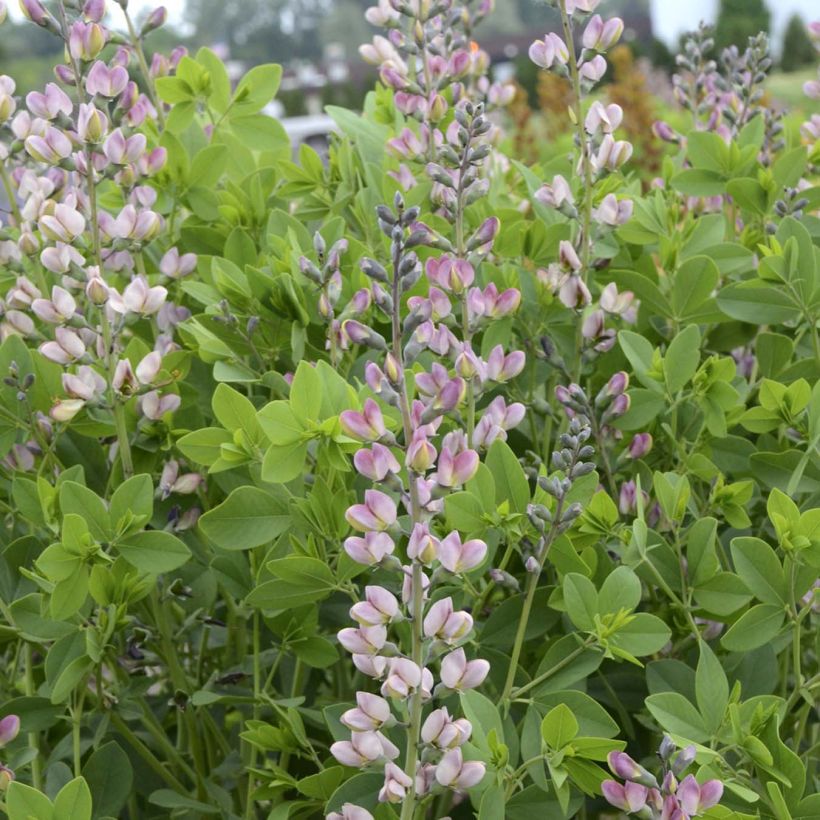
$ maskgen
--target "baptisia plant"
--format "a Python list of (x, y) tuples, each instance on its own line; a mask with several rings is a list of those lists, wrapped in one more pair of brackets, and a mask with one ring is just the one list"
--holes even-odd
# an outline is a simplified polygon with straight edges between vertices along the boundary
[[(401, 817), (411, 818), (443, 790), (466, 791), (484, 777), (484, 762), (465, 760), (461, 746), (471, 738), (471, 722), (452, 716), (446, 703), (452, 695), (480, 686), (490, 669), (486, 659), (469, 660), (464, 646), (472, 634), (473, 618), (453, 601), (464, 600), (487, 557), (487, 543), (443, 526), (444, 498), (473, 480), (479, 468), (480, 452), (521, 421), (524, 408), (497, 398), (487, 405), (476, 424), (476, 401), (492, 386), (514, 377), (523, 367), (523, 355), (494, 350), (486, 362), (472, 350), (471, 336), (495, 316), (514, 310), (519, 296), (474, 288), (474, 263), (491, 248), (492, 236), (483, 225), (462, 243), (461, 250), (426, 259), (427, 296), (406, 296), (424, 274), (415, 248), (437, 243), (429, 228), (418, 223), (419, 208), (407, 208), (397, 193), (393, 209), (379, 207), (379, 225), (389, 240), (389, 266), (364, 258), (361, 268), (383, 292), (373, 300), (390, 318), (390, 338), (385, 339), (374, 330), (342, 325), (342, 333), (382, 353), (365, 367), (366, 383), (376, 398), (367, 398), (362, 411), (345, 411), (339, 420), (348, 436), (368, 444), (353, 456), (358, 473), (380, 488), (366, 490), (362, 501), (348, 508), (346, 518), (357, 534), (345, 540), (345, 550), (354, 560), (379, 570), (392, 590), (381, 584), (366, 585), (364, 599), (349, 611), (359, 627), (342, 629), (337, 637), (359, 671), (381, 683), (380, 696), (360, 690), (355, 707), (340, 718), (352, 732), (350, 741), (337, 741), (330, 751), (345, 765), (383, 768), (385, 777), (379, 800), (402, 804)], [(401, 750), (383, 733), (398, 722), (405, 727), (404, 760), (397, 763)], [(467, 102), (458, 111), (459, 119), (481, 130), (481, 115)], [(465, 325), (453, 322), (454, 303), (463, 307)], [(388, 407), (399, 419), (397, 432), (385, 416)], [(463, 145), (470, 142), (469, 131), (462, 125)], [(431, 710), (426, 707), (432, 700), (442, 704)], [(461, 339), (455, 334), (465, 326), (467, 332)]]

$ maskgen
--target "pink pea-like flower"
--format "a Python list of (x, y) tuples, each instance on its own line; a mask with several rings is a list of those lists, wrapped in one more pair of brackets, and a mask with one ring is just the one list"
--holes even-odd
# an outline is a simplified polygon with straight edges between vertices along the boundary
[(455, 691), (462, 691), (474, 688), (480, 685), (486, 677), (490, 668), (489, 662), (483, 659), (476, 659), (468, 662), (464, 650), (460, 648), (449, 653), (441, 662), (440, 676), (443, 684), (448, 688)]
[(392, 554), (395, 548), (393, 540), (387, 533), (379, 531), (370, 531), (365, 533), (364, 537), (354, 536), (348, 537), (344, 543), (345, 550), (352, 559), (358, 563), (369, 565), (378, 564), (386, 557)]
[(649, 788), (633, 782), (627, 782), (623, 785), (613, 780), (606, 780), (601, 785), (603, 795), (610, 804), (628, 813), (637, 813), (646, 805), (649, 794)]
[(417, 690), (421, 691), (423, 699), (430, 699), (433, 680), (432, 675), (427, 669), (423, 669), (409, 659), (403, 658), (392, 658), (389, 663), (389, 671), (381, 690), (383, 696), (401, 700), (405, 700)]
[(425, 636), (429, 638), (436, 638), (450, 644), (456, 643), (469, 634), (473, 626), (473, 620), (470, 614), (464, 611), (454, 611), (452, 599), (448, 597), (435, 602), (431, 605), (424, 619), (423, 628)]
[(618, 200), (615, 194), (607, 194), (597, 208), (593, 210), (592, 215), (596, 222), (613, 227), (625, 224), (631, 218), (634, 206), (632, 200), (628, 199)]
[(421, 727), (421, 737), (424, 743), (432, 745), (441, 750), (451, 749), (462, 745), (470, 738), (472, 731), (472, 726), (466, 718), (452, 719), (446, 707), (442, 707), (431, 712)]
[(144, 415), (151, 420), (158, 420), (168, 413), (175, 412), (179, 407), (181, 403), (181, 398), (175, 394), (167, 394), (161, 397), (158, 391), (152, 391), (143, 395), (140, 403), (140, 407)]
[(354, 529), (364, 532), (385, 530), (392, 526), (397, 521), (397, 510), (395, 502), (388, 495), (376, 490), (366, 490), (365, 495), (365, 500), (363, 504), (352, 505), (346, 512), (345, 516), (347, 521)]
[(162, 286), (151, 287), (145, 277), (140, 275), (134, 278), (126, 287), (121, 297), (112, 290), (109, 295), (109, 303), (114, 311), (121, 314), (133, 313), (147, 316), (156, 313), (163, 305), (167, 296), (167, 289)]
[(596, 134), (600, 131), (606, 134), (612, 134), (620, 125), (623, 118), (623, 110), (618, 104), (614, 104), (605, 105), (599, 101), (595, 101), (590, 107), (585, 120), (585, 130), (592, 135)]
[(396, 474), (400, 472), (401, 466), (389, 448), (379, 443), (374, 443), (370, 449), (363, 448), (354, 453), (354, 465), (360, 474), (377, 482), (383, 481), (389, 473)]
[(387, 590), (379, 586), (366, 586), (365, 591), (365, 600), (358, 602), (351, 607), (350, 617), (364, 627), (383, 625), (387, 624), (397, 617), (399, 613), (399, 604), (395, 596)]
[(546, 183), (535, 192), (535, 197), (539, 202), (547, 207), (559, 209), (566, 204), (570, 206), (574, 204), (574, 198), (568, 182), (562, 175), (556, 175), (553, 179), (551, 183)]
[(366, 676), (376, 679), (380, 679), (385, 675), (388, 665), (388, 659), (382, 656), (375, 655), (353, 654), (351, 659), (355, 667)]
[(374, 820), (373, 815), (367, 810), (361, 807), (351, 803), (344, 803), (341, 808), (341, 812), (332, 812), (328, 814), (326, 820)]
[(406, 460), (406, 465), (412, 470), (417, 473), (425, 473), (435, 462), (437, 455), (436, 449), (426, 436), (423, 429), (419, 429), (414, 432), (407, 449)]
[(365, 402), (361, 413), (351, 410), (343, 411), (340, 415), (340, 423), (344, 432), (352, 438), (364, 441), (376, 441), (386, 434), (386, 428), (381, 410), (377, 402), (369, 398)]
[(439, 784), (447, 788), (466, 790), (476, 785), (483, 779), (485, 772), (485, 763), (478, 761), (464, 761), (462, 752), (459, 747), (446, 752), (436, 768), (435, 776)]
[(443, 447), (438, 461), (435, 479), (439, 486), (451, 488), (464, 485), (474, 477), (479, 467), (479, 456), (477, 452), (468, 448), (455, 454), (449, 447)]
[(351, 654), (362, 655), (376, 655), (385, 646), (387, 635), (387, 629), (382, 625), (354, 628), (344, 628), (337, 633), (337, 637), (341, 645)]
[(430, 565), (438, 556), (439, 540), (432, 535), (427, 523), (416, 523), (411, 532), (407, 547), (407, 554), (409, 559), (418, 561), (423, 564)]
[(99, 142), (108, 129), (108, 119), (106, 115), (92, 104), (85, 103), (80, 105), (78, 115), (77, 128), (78, 136), (85, 142), (93, 144)]
[(454, 530), (440, 542), (438, 550), (438, 559), (445, 568), (456, 574), (469, 571), (480, 565), (486, 556), (487, 546), (483, 540), (473, 539), (462, 543), (460, 534)]
[(340, 716), (340, 722), (352, 731), (356, 732), (373, 731), (380, 729), (391, 717), (390, 704), (383, 698), (371, 693), (360, 691), (356, 693), (357, 707), (346, 711)]
[(79, 335), (71, 329), (59, 326), (55, 331), (55, 340), (43, 343), (39, 349), (42, 354), (51, 361), (64, 365), (80, 359), (86, 353), (86, 347)]
[(94, 401), (102, 397), (106, 388), (106, 380), (92, 368), (87, 365), (81, 365), (75, 374), (63, 373), (62, 378), (62, 385), (64, 390), (70, 398), (86, 401)]
[(683, 811), (690, 817), (701, 814), (719, 803), (723, 793), (723, 783), (717, 779), (710, 780), (701, 785), (698, 784), (694, 776), (690, 774), (685, 777), (678, 787), (675, 795)]
[(399, 752), (398, 748), (379, 732), (354, 732), (350, 741), (340, 741), (333, 744), (330, 749), (331, 753), (341, 764), (352, 767), (361, 768), (381, 759), (393, 759), (398, 756)]
[(117, 128), (106, 138), (103, 144), (103, 152), (108, 160), (116, 165), (123, 165), (137, 161), (145, 151), (147, 144), (147, 140), (144, 134), (139, 133), (126, 138), (121, 129)]
[(52, 300), (36, 299), (32, 302), (31, 309), (41, 320), (54, 324), (62, 324), (68, 322), (74, 315), (76, 311), (76, 302), (71, 294), (62, 287), (54, 286), (52, 290)]
[(128, 69), (118, 65), (110, 68), (102, 61), (96, 61), (91, 68), (86, 78), (86, 91), (91, 95), (97, 94), (104, 97), (111, 98), (118, 96), (126, 87), (129, 81)]
[(66, 117), (71, 115), (74, 106), (67, 94), (54, 83), (47, 83), (44, 92), (31, 91), (26, 97), (26, 106), (32, 114), (45, 120), (53, 120), (61, 114)]
[(399, 803), (403, 801), (407, 795), (407, 791), (413, 784), (412, 779), (400, 768), (394, 763), (390, 762), (385, 765), (385, 778), (383, 787), (380, 789), (378, 797), (380, 802), (395, 803)]
[(69, 53), (76, 60), (88, 62), (97, 58), (105, 46), (107, 39), (106, 30), (95, 22), (76, 21), (70, 28), (69, 37)]
[(86, 221), (82, 214), (68, 203), (60, 203), (55, 206), (53, 214), (42, 214), (39, 220), (39, 226), (44, 235), (51, 240), (67, 243), (72, 242), (85, 231)]
[(619, 17), (614, 17), (604, 22), (600, 15), (595, 15), (589, 21), (583, 34), (582, 41), (584, 48), (599, 51), (606, 51), (618, 42), (624, 30), (624, 22)]

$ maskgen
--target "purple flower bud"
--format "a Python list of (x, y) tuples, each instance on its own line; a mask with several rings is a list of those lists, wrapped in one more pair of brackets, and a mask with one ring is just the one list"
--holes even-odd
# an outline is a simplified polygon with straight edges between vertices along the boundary
[(103, 19), (106, 11), (106, 4), (105, 0), (86, 0), (82, 13), (85, 20), (89, 22), (98, 23)]
[(690, 745), (680, 751), (672, 762), (672, 772), (679, 777), (694, 761), (696, 757), (696, 746)]
[(163, 6), (159, 6), (150, 13), (142, 27), (141, 34), (145, 35), (159, 28), (164, 25), (167, 19), (167, 9)]
[(31, 21), (40, 26), (44, 27), (48, 25), (51, 17), (39, 0), (20, 0), (20, 8), (24, 15)]
[(680, 137), (670, 125), (663, 121), (657, 121), (653, 124), (652, 129), (653, 133), (660, 139), (664, 141), (676, 144), (680, 142)]
[(613, 773), (625, 780), (634, 781), (632, 782), (651, 787), (657, 787), (657, 780), (653, 775), (637, 763), (627, 754), (623, 752), (614, 751), (609, 753), (607, 760), (610, 768)]
[(461, 691), (474, 688), (480, 685), (486, 677), (489, 671), (490, 665), (486, 660), (480, 659), (467, 662), (464, 650), (460, 648), (446, 655), (441, 664), (440, 675), (442, 683), (449, 689), (456, 691)]
[(628, 456), (632, 459), (639, 459), (643, 457), (652, 450), (653, 443), (653, 439), (650, 433), (639, 433), (634, 436), (628, 448)]
[(4, 747), (14, 740), (20, 731), (20, 719), (17, 715), (11, 714), (0, 720), (0, 748)]

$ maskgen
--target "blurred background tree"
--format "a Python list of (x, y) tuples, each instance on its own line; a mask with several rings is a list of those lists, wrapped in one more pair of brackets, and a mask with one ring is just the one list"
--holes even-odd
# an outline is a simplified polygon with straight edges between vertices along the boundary
[(782, 49), (781, 66), (782, 70), (789, 72), (795, 71), (807, 65), (812, 65), (816, 58), (816, 52), (807, 32), (807, 25), (799, 14), (795, 14), (790, 19), (785, 30)]
[(745, 48), (750, 38), (762, 31), (770, 32), (771, 14), (764, 0), (721, 0), (715, 31), (716, 47), (719, 51), (729, 46), (734, 45), (741, 49)]

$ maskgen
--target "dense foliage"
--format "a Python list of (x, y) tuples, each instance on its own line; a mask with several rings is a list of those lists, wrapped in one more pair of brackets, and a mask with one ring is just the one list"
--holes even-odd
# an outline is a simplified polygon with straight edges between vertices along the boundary
[[(144, 41), (166, 18), (160, 8), (137, 30), (123, 1), (21, 0), (29, 20), (64, 41), (66, 55), (46, 89), (18, 98), (12, 78), (0, 75), (0, 178), (9, 203), (0, 231), (1, 292), (0, 498), (5, 516), (0, 555), (0, 795), (9, 819), (201, 817), (381, 820), (612, 817), (809, 820), (820, 815), (817, 717), (820, 446), (820, 118), (793, 132), (767, 107), (762, 84), (771, 65), (765, 34), (714, 59), (712, 33), (703, 27), (686, 41), (674, 87), (681, 111), (654, 126), (655, 144), (623, 118), (648, 116), (640, 85), (622, 75), (608, 103), (598, 91), (624, 24), (595, 14), (598, 0), (557, 0), (561, 28), (532, 43), (530, 60), (566, 90), (570, 137), (540, 166), (523, 163), (504, 127), (516, 89), (489, 81), (486, 55), (472, 44), (473, 29), (493, 10), (490, 0), (381, 0), (365, 17), (383, 31), (360, 51), (380, 77), (361, 115), (331, 107), (337, 127), (326, 162), (304, 145), (295, 160), (282, 125), (259, 112), (276, 95), (282, 69), (261, 64), (234, 85), (212, 50), (145, 58)], [(639, 158), (660, 170), (649, 186), (632, 166), (631, 132), (641, 136)], [(820, 99), (820, 80), (804, 89)]]

